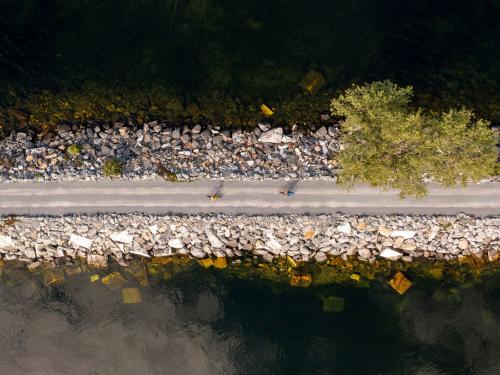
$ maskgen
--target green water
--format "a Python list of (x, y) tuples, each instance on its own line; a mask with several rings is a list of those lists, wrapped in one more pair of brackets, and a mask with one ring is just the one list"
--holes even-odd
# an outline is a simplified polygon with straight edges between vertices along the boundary
[[(341, 374), (416, 374), (423, 375), (446, 374), (498, 374), (500, 370), (500, 274), (494, 273), (467, 283), (457, 283), (447, 279), (438, 282), (414, 275), (412, 288), (403, 296), (396, 294), (384, 280), (378, 279), (363, 287), (351, 281), (307, 288), (299, 288), (260, 279), (241, 279), (229, 270), (204, 269), (196, 263), (159, 267), (147, 277), (133, 277), (130, 271), (114, 266), (112, 270), (73, 272), (56, 269), (55, 273), (65, 279), (49, 286), (39, 271), (33, 274), (7, 263), (0, 280), (0, 373), (7, 374)], [(122, 288), (139, 288), (141, 303), (123, 304)], [(105, 285), (102, 281), (113, 270), (122, 274), (123, 279)], [(89, 277), (100, 274), (100, 280), (91, 282)], [(134, 275), (141, 275), (135, 263)], [(326, 300), (335, 300), (332, 307)]]
[(304, 0), (298, 1), (230, 0), (0, 0), (0, 79), (3, 89), (13, 87), (30, 95), (33, 90), (74, 88), (90, 82), (99, 82), (108, 87), (147, 87), (160, 84), (187, 98), (219, 92), (241, 98), (269, 99), (290, 95), (298, 91), (297, 83), (309, 69), (314, 68), (324, 73), (328, 83), (326, 89), (335, 92), (354, 82), (388, 79), (415, 86), (419, 103), (431, 107), (435, 104), (444, 106), (469, 105), (491, 120), (499, 120), (500, 38), (500, 2), (496, 0), (399, 1), (395, 0), (356, 1), (346, 0)]

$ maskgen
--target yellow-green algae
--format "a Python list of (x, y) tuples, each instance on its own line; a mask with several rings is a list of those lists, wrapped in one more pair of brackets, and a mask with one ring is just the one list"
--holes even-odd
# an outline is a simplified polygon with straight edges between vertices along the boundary
[[(126, 267), (113, 263), (102, 269), (93, 268), (82, 261), (70, 266), (56, 266), (49, 264), (43, 264), (31, 272), (27, 272), (25, 263), (14, 261), (0, 261), (0, 281), (8, 285), (37, 276), (41, 282), (48, 286), (58, 285), (68, 279), (84, 274), (86, 280), (90, 282), (100, 280), (100, 284), (110, 287), (147, 287), (150, 283), (167, 282), (178, 275), (196, 268), (204, 269), (208, 272), (216, 272), (227, 277), (245, 280), (263, 280), (278, 284), (286, 284), (297, 287), (311, 287), (345, 283), (358, 287), (369, 287), (372, 282), (386, 282), (398, 271), (402, 272), (413, 282), (428, 282), (455, 285), (466, 288), (480, 281), (482, 277), (495, 274), (499, 269), (499, 261), (490, 262), (474, 257), (465, 257), (460, 260), (442, 261), (427, 259), (417, 259), (410, 263), (380, 260), (370, 263), (352, 259), (346, 261), (340, 258), (334, 258), (323, 264), (311, 262), (301, 262), (285, 259), (275, 260), (271, 263), (264, 262), (257, 258), (245, 258), (227, 259), (207, 258), (198, 262), (186, 256), (167, 257), (135, 260)], [(459, 294), (448, 291), (441, 298), (439, 288), (435, 294), (434, 298), (456, 299)], [(218, 268), (213, 266), (215, 261), (219, 264)]]
[(297, 93), (283, 96), (267, 103), (273, 108), (273, 116), (266, 116), (260, 109), (260, 99), (238, 98), (219, 93), (206, 96), (189, 98), (182, 96), (167, 88), (157, 86), (146, 90), (117, 88), (111, 89), (95, 83), (88, 83), (77, 90), (43, 91), (25, 96), (18, 95), (12, 92), (9, 100), (0, 103), (0, 130), (19, 129), (28, 126), (34, 127), (43, 133), (53, 130), (57, 124), (65, 122), (80, 123), (91, 121), (103, 122), (132, 121), (140, 124), (147, 121), (160, 120), (173, 124), (209, 122), (213, 124), (231, 127), (255, 126), (258, 121), (271, 119), (281, 124), (288, 125), (296, 124), (303, 125), (318, 123), (321, 114), (328, 110), (329, 102), (335, 93), (325, 91), (317, 94)]

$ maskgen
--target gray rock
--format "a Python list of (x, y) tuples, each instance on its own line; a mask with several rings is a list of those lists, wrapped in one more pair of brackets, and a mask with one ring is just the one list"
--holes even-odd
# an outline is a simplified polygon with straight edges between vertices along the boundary
[(215, 248), (221, 248), (225, 245), (224, 244), (209, 228), (205, 228), (205, 233), (211, 246)]
[(172, 137), (173, 139), (177, 139), (181, 138), (181, 136), (180, 129), (174, 129), (174, 131), (172, 133)]
[(324, 127), (319, 128), (316, 132), (316, 136), (320, 138), (321, 138), (325, 137), (328, 133), (327, 129)]
[(280, 143), (282, 142), (283, 134), (283, 129), (280, 127), (276, 128), (274, 128), (268, 131), (263, 133), (258, 140), (259, 142), (266, 143)]

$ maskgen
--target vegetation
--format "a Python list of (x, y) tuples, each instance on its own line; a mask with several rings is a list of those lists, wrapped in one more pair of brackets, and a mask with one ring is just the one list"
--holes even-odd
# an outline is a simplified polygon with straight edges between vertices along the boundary
[(489, 123), (481, 119), (476, 119), (471, 111), (465, 108), (449, 110), (438, 115), (427, 114), (420, 109), (410, 109), (410, 102), (413, 92), (412, 87), (401, 87), (388, 81), (361, 85), (355, 85), (331, 102), (332, 115), (346, 117), (342, 127), (342, 141), (344, 148), (339, 157), (340, 168), (339, 183), (349, 187), (355, 183), (368, 183), (374, 186), (400, 189), (402, 196), (422, 196), (426, 193), (425, 184), (426, 179), (450, 186), (459, 182), (463, 184), (493, 174), (495, 170), (497, 156), (495, 135), (489, 128)]
[(104, 176), (109, 177), (113, 177), (120, 176), (122, 173), (122, 164), (116, 159), (108, 159), (110, 160), (106, 160), (103, 166), (103, 172)]
[(68, 147), (67, 152), (69, 155), (75, 157), (81, 154), (82, 150), (82, 149), (81, 145), (73, 144), (72, 145)]
[(166, 167), (162, 164), (158, 164), (156, 170), (159, 176), (160, 176), (166, 180), (166, 181), (173, 182), (178, 182), (177, 176), (176, 173), (175, 173)]

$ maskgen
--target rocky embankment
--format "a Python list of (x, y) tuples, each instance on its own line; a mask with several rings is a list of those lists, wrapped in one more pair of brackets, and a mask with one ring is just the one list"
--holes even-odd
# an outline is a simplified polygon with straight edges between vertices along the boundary
[(423, 257), (441, 260), (450, 260), (472, 255), (492, 261), (500, 256), (500, 218), (478, 218), (461, 215), (457, 217), (439, 216), (353, 216), (333, 215), (312, 217), (295, 215), (281, 216), (150, 216), (135, 214), (131, 215), (117, 215), (5, 218), (0, 228), (0, 253), (5, 260), (19, 260), (27, 263), (29, 268), (34, 268), (43, 263), (69, 264), (80, 258), (86, 259), (90, 264), (103, 266), (111, 259), (123, 265), (137, 257), (159, 257), (186, 254), (198, 259), (213, 257), (259, 257), (268, 262), (278, 257), (289, 257), (297, 261), (311, 261), (324, 262), (331, 258), (341, 257), (345, 260), (351, 257), (368, 262), (381, 258), (410, 262), (414, 259)]
[(80, 126), (63, 124), (59, 125), (56, 132), (41, 136), (29, 131), (13, 133), (0, 141), (0, 181), (39, 180), (90, 180), (104, 177), (103, 167), (106, 160), (115, 159), (121, 164), (122, 177), (132, 179), (153, 178), (168, 174), (179, 180), (187, 180), (199, 178), (266, 179), (298, 178), (302, 179), (323, 178), (334, 178), (336, 173), (334, 157), (339, 148), (339, 131), (337, 126), (322, 127), (317, 130), (294, 129), (286, 135), (281, 127), (271, 128), (269, 124), (261, 124), (252, 130), (223, 130), (215, 126), (202, 127), (198, 125), (173, 128), (157, 122), (151, 122), (142, 126), (128, 125), (122, 123)]

